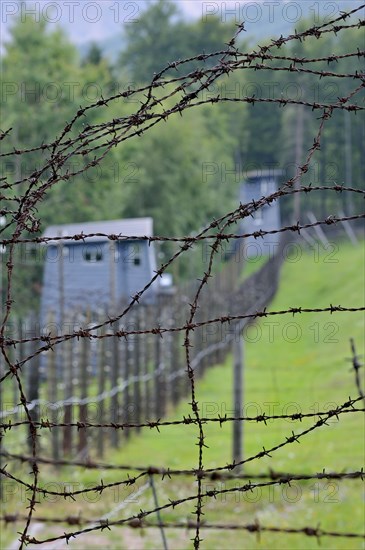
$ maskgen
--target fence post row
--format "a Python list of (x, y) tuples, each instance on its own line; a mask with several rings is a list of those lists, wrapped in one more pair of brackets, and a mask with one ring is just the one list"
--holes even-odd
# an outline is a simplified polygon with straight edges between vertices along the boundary
[[(42, 398), (48, 400), (48, 415), (51, 422), (64, 422), (61, 446), (59, 429), (53, 428), (50, 433), (53, 459), (76, 456), (86, 458), (91, 451), (101, 457), (106, 453), (106, 436), (114, 449), (119, 447), (121, 437), (128, 438), (132, 430), (107, 429), (102, 427), (95, 432), (82, 426), (83, 422), (93, 421), (99, 424), (141, 423), (163, 417), (166, 413), (169, 405), (175, 405), (190, 393), (190, 383), (184, 364), (183, 331), (165, 332), (161, 335), (143, 332), (157, 326), (171, 328), (184, 325), (189, 315), (189, 304), (197, 289), (196, 284), (186, 285), (173, 295), (160, 296), (156, 304), (144, 303), (137, 305), (119, 322), (103, 328), (96, 339), (83, 338), (66, 340), (52, 349), (40, 361), (40, 355), (34, 355), (30, 365), (28, 380), (28, 394), (32, 403)], [(268, 260), (264, 266), (238, 286), (240, 271), (231, 258), (221, 272), (211, 277), (211, 287), (202, 289), (195, 321), (200, 322), (226, 314), (230, 315), (243, 314), (255, 309), (255, 304), (264, 307), (276, 292), (285, 238), (276, 255)], [(242, 363), (242, 344), (231, 327), (218, 323), (195, 328), (190, 334), (192, 346), (191, 356), (197, 377), (201, 377), (207, 368), (224, 362), (234, 343), (233, 350), (236, 368), (235, 399), (238, 415), (242, 407), (242, 397), (237, 394), (242, 385), (238, 365)], [(105, 315), (93, 316), (90, 311), (83, 316), (68, 316), (74, 328), (105, 320)], [(125, 338), (105, 336), (108, 331), (116, 331), (124, 327), (142, 332)], [(236, 422), (234, 455), (238, 460), (242, 436), (240, 424)], [(50, 327), (55, 326), (56, 314), (50, 311), (47, 320)], [(32, 418), (39, 419), (40, 406), (36, 405), (31, 408)], [(27, 348), (30, 355), (35, 353), (38, 343), (31, 341)], [(36, 318), (32, 315), (28, 323), (36, 335)], [(16, 361), (23, 352), (21, 344), (13, 352)], [(69, 425), (79, 421), (77, 441), (75, 429)], [(62, 399), (62, 407), (55, 408), (51, 405)], [(23, 326), (19, 324), (18, 335), (22, 334)], [(94, 441), (96, 448), (89, 448)]]

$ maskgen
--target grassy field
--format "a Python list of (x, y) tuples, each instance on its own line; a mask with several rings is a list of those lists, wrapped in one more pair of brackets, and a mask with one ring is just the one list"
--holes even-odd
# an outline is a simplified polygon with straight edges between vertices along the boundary
[[(339, 312), (334, 314), (320, 313), (268, 317), (244, 330), (244, 403), (242, 414), (250, 416), (325, 411), (343, 403), (350, 397), (358, 397), (350, 357), (349, 337), (355, 338), (358, 353), (364, 353), (364, 313)], [(234, 492), (205, 500), (204, 519), (207, 523), (225, 523), (243, 525), (258, 519), (263, 526), (300, 528), (319, 525), (323, 530), (364, 532), (365, 505), (363, 483), (356, 479), (331, 482), (312, 480), (256, 490), (252, 493)], [(271, 311), (297, 306), (312, 308), (333, 305), (356, 307), (364, 305), (364, 243), (355, 246), (339, 242), (336, 249), (318, 254), (302, 250), (300, 256), (288, 258), (283, 267), (279, 292), (270, 306)], [(244, 470), (255, 482), (255, 475), (270, 470), (310, 474), (323, 471), (352, 471), (362, 469), (365, 454), (363, 413), (353, 413), (331, 419), (328, 424), (275, 452), (271, 456), (250, 461)], [(104, 458), (107, 463), (165, 467), (180, 469), (198, 467), (197, 426), (164, 426), (160, 431), (145, 429), (138, 435), (133, 435), (118, 451), (109, 450)], [(94, 493), (83, 496), (71, 503), (60, 498), (41, 500), (36, 516), (58, 517), (73, 514), (97, 518), (124, 502), (125, 508), (115, 512), (110, 521), (155, 508), (150, 488), (137, 497), (137, 490), (147, 481), (145, 477), (130, 487), (109, 490), (100, 495)], [(317, 538), (294, 534), (262, 533), (260, 540), (245, 531), (203, 530), (203, 549), (318, 549)], [(232, 415), (232, 357), (223, 364), (211, 369), (195, 385), (201, 416)], [(292, 432), (299, 433), (318, 421), (317, 417), (300, 422), (283, 419), (244, 423), (244, 457), (248, 458), (285, 440)], [(70, 540), (70, 548), (149, 549), (162, 547), (161, 536), (157, 529), (140, 531), (127, 528), (117, 528)], [(227, 422), (220, 427), (217, 423), (205, 423), (204, 468), (222, 466), (232, 461), (232, 424)], [(60, 469), (56, 471), (41, 467), (43, 483), (54, 481), (79, 488), (99, 482), (101, 477), (105, 483), (126, 479), (126, 472)], [(187, 477), (178, 476), (156, 481), (159, 505), (196, 493), (196, 484)], [(191, 548), (194, 531), (168, 529), (166, 533), (169, 548), (182, 549)], [(325, 537), (321, 541), (321, 549), (363, 549), (365, 540)], [(162, 513), (165, 521), (193, 519), (194, 500)], [(10, 490), (10, 484), (3, 510), (25, 512), (25, 496)], [(246, 482), (241, 480), (225, 482), (203, 480), (204, 489), (239, 487)], [(14, 540), (21, 524), (2, 529), (1, 550)], [(36, 537), (41, 539), (76, 528), (64, 526), (51, 528), (44, 525)], [(187, 403), (182, 403), (170, 413), (169, 419), (180, 419), (192, 412)]]

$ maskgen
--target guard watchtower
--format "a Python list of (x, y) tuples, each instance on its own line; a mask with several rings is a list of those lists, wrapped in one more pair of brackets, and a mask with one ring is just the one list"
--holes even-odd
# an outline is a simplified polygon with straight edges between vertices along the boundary
[[(256, 170), (247, 173), (246, 178), (240, 185), (240, 201), (243, 205), (252, 201), (257, 201), (263, 197), (278, 191), (279, 179), (282, 174), (282, 170)], [(252, 233), (261, 230), (267, 231), (280, 229), (281, 225), (279, 201), (274, 201), (269, 205), (265, 205), (255, 212), (251, 216), (245, 217), (242, 221), (240, 229), (241, 233)], [(245, 246), (245, 257), (249, 258), (270, 255), (276, 248), (280, 238), (280, 234), (273, 234), (258, 238), (250, 237), (244, 240)]]
[[(153, 235), (153, 218), (134, 218), (128, 219), (68, 224), (48, 227), (43, 236), (47, 239), (43, 249), (45, 258), (41, 308), (41, 316), (44, 322), (49, 312), (66, 313), (70, 311), (84, 311), (113, 310), (123, 301), (130, 300), (133, 295), (142, 290), (154, 275), (156, 270), (156, 261), (154, 243), (150, 243), (147, 238)], [(143, 295), (143, 301), (153, 302), (159, 290), (159, 282), (155, 282)], [(109, 235), (115, 236), (110, 240)]]

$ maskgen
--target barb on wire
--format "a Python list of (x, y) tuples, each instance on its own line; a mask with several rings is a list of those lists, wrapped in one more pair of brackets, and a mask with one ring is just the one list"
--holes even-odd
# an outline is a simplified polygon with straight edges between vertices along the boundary
[[(196, 496), (197, 506), (204, 500), (202, 481), (205, 475), (214, 474), (216, 476), (218, 472), (226, 471), (230, 472), (239, 466), (257, 460), (266, 456), (271, 458), (271, 454), (292, 443), (297, 442), (318, 428), (329, 425), (326, 422), (334, 416), (338, 417), (345, 409), (352, 408), (354, 403), (359, 399), (353, 400), (350, 398), (346, 402), (337, 408), (336, 411), (328, 411), (309, 427), (296, 434), (292, 431), (290, 436), (285, 438), (282, 442), (275, 445), (268, 449), (263, 448), (263, 450), (239, 462), (228, 464), (213, 468), (201, 468), (192, 470), (195, 476), (200, 482)], [(9, 472), (4, 466), (0, 471), (4, 477), (8, 478), (25, 487), (31, 492), (35, 499), (37, 494), (46, 495), (58, 495), (67, 498), (74, 499), (76, 496), (93, 492), (102, 494), (104, 490), (125, 485), (127, 486), (133, 484), (142, 477), (147, 476), (154, 472), (150, 469), (143, 471), (133, 478), (127, 477), (127, 479), (107, 484), (102, 482), (92, 487), (72, 491), (64, 489), (60, 491), (54, 491), (40, 487), (36, 484), (31, 484), (24, 481)], [(252, 485), (250, 489), (255, 486), (259, 487), (279, 483), (276, 481)], [(188, 497), (185, 499), (179, 499), (178, 504), (192, 500)], [(202, 425), (202, 421), (200, 417), (195, 421), (198, 426)], [(282, 482), (290, 483), (290, 480), (285, 481), (284, 478), (280, 478)], [(217, 491), (217, 494), (226, 492), (226, 490)], [(36, 464), (36, 460), (32, 460), (32, 465)], [(165, 509), (162, 505), (158, 510)]]
[[(319, 542), (324, 537), (364, 538), (363, 534), (328, 530), (317, 527), (287, 528), (264, 526), (257, 520), (250, 524), (226, 524), (205, 522), (204, 511), (205, 501), (224, 494), (251, 491), (257, 487), (269, 487), (313, 479), (364, 480), (364, 469), (346, 472), (292, 473), (270, 472), (253, 474), (238, 473), (238, 466), (258, 461), (293, 443), (297, 443), (335, 418), (364, 411), (359, 402), (365, 399), (361, 383), (359, 357), (351, 339), (352, 361), (358, 395), (327, 411), (271, 415), (205, 417), (200, 410), (196, 381), (208, 358), (225, 351), (235, 335), (231, 332), (224, 342), (216, 340), (202, 349), (196, 349), (195, 334), (204, 327), (229, 325), (232, 321), (240, 326), (263, 317), (318, 313), (363, 312), (365, 307), (356, 303), (352, 306), (305, 307), (295, 304), (286, 310), (266, 311), (277, 286), (269, 280), (272, 273), (278, 278), (282, 257), (278, 256), (260, 270), (262, 288), (255, 288), (260, 295), (247, 304), (244, 284), (226, 301), (216, 298), (219, 309), (202, 318), (200, 309), (214, 271), (217, 255), (225, 242), (277, 234), (298, 236), (308, 228), (364, 219), (365, 213), (344, 216), (328, 215), (321, 220), (305, 224), (299, 222), (276, 229), (242, 233), (234, 231), (236, 223), (284, 197), (300, 193), (325, 192), (364, 195), (365, 191), (340, 185), (298, 186), (320, 150), (324, 129), (335, 112), (360, 113), (365, 109), (359, 98), (365, 87), (364, 72), (336, 72), (315, 64), (355, 57), (363, 60), (365, 52), (360, 50), (324, 57), (303, 58), (296, 55), (278, 55), (283, 45), (364, 28), (365, 21), (350, 18), (364, 9), (365, 3), (327, 22), (271, 41), (249, 53), (239, 51), (238, 39), (245, 28), (241, 23), (225, 49), (195, 56), (169, 64), (154, 76), (148, 85), (100, 99), (89, 105), (80, 107), (54, 140), (26, 149), (5, 149), (0, 158), (19, 159), (37, 151), (44, 153), (42, 164), (30, 174), (10, 182), (4, 177), (0, 182), (5, 206), (0, 212), (11, 220), (0, 228), (0, 233), (12, 235), (0, 241), (7, 251), (4, 312), (0, 332), (2, 363), (0, 384), (13, 378), (18, 401), (12, 409), (1, 412), (0, 435), (2, 442), (19, 427), (25, 431), (30, 440), (29, 455), (12, 453), (2, 445), (0, 454), (14, 466), (18, 462), (31, 465), (30, 480), (1, 462), (0, 472), (3, 477), (27, 491), (29, 505), (27, 514), (5, 514), (0, 518), (6, 525), (21, 521), (20, 549), (29, 544), (47, 544), (116, 526), (160, 528), (165, 549), (167, 545), (164, 528), (176, 528), (194, 530), (193, 546), (199, 550), (205, 529), (244, 530), (250, 533), (275, 532), (316, 537)], [(39, 237), (40, 221), (37, 217), (37, 208), (54, 186), (98, 166), (115, 146), (142, 135), (163, 122), (201, 105), (240, 102), (254, 106), (261, 103), (283, 107), (295, 105), (318, 112), (318, 127), (302, 163), (278, 191), (236, 208), (209, 223), (194, 236), (163, 236), (143, 237), (97, 233), (47, 237)], [(101, 235), (111, 241), (139, 240), (176, 243), (178, 248), (121, 310), (88, 326), (59, 334), (9, 335), (7, 331), (13, 314), (15, 259), (16, 246), (26, 243), (62, 243), (68, 241), (81, 241)], [(37, 438), (50, 429), (52, 436), (64, 427), (65, 441), (72, 427), (85, 434), (89, 430), (108, 430), (115, 435), (121, 430), (148, 428), (158, 433), (161, 427), (193, 425), (196, 435), (197, 455), (194, 468), (180, 470), (167, 467), (106, 464), (88, 461), (42, 457)], [(89, 394), (72, 395), (72, 381), (69, 399), (60, 399), (50, 403), (42, 394), (28, 399), (27, 377), (35, 368), (35, 361), (46, 351), (55, 351), (61, 343), (82, 342), (107, 342), (112, 338), (117, 345), (125, 341), (124, 372), (121, 381), (119, 365), (110, 378), (110, 386), (105, 384), (106, 373), (101, 373), (102, 386), (96, 397)], [(79, 530), (41, 540), (29, 535), (38, 499), (58, 495), (66, 500), (90, 493), (102, 494), (114, 487), (128, 487), (145, 478), (150, 480), (138, 489), (140, 495), (149, 487), (153, 489), (154, 507), (114, 520), (109, 519), (125, 506), (121, 504), (109, 513), (95, 520), (77, 516), (37, 518), (45, 523), (64, 523)], [(352, 81), (345, 95), (328, 102), (272, 97), (210, 95), (209, 100), (203, 96), (217, 81), (236, 71), (253, 71), (313, 74), (320, 79), (333, 78)], [(192, 297), (186, 301), (186, 317), (139, 320), (135, 327), (121, 327), (119, 323), (138, 311), (140, 300), (161, 275), (199, 242), (207, 242), (210, 247), (205, 271), (195, 286)], [(240, 461), (208, 468), (204, 467), (205, 448), (209, 445), (205, 430), (207, 423), (225, 424), (239, 420), (266, 424), (268, 420), (286, 419), (300, 422), (313, 418), (312, 424), (298, 432), (291, 431), (283, 440)], [(119, 422), (120, 414), (108, 421), (87, 422), (87, 407), (93, 403), (120, 405), (118, 399), (133, 395), (136, 402), (141, 402), (140, 383), (158, 385), (161, 379), (172, 388), (183, 380), (189, 393), (191, 413), (181, 419), (165, 420), (150, 409), (147, 417)], [(128, 471), (127, 478), (109, 483), (99, 482), (78, 490), (51, 490), (42, 484), (40, 465), (83, 467), (91, 469)], [(86, 125), (78, 132), (78, 123), (89, 111), (102, 109), (119, 99), (132, 97), (139, 100), (139, 107), (131, 115)], [(189, 477), (197, 492), (159, 504), (153, 479), (158, 476), (167, 481), (178, 475)], [(150, 357), (136, 358), (145, 370), (131, 370), (131, 355), (146, 352), (132, 345), (132, 335), (147, 340), (146, 347), (156, 344), (153, 370), (149, 367)], [(183, 504), (193, 505), (194, 521), (164, 521), (160, 512), (173, 510)], [(169, 349), (169, 360), (173, 365), (177, 347), (182, 345), (185, 357), (183, 366), (177, 362), (173, 369), (158, 355), (161, 339)], [(244, 485), (223, 488), (217, 484), (209, 492), (204, 489), (204, 481), (246, 480)], [(64, 410), (64, 421), (38, 417), (39, 408), (45, 404), (53, 411)], [(176, 69), (183, 70), (192, 60), (201, 66), (186, 74), (172, 73)], [(0, 138), (7, 147), (12, 127), (1, 132)], [(80, 169), (75, 169), (72, 164), (76, 158), (88, 159)], [(79, 420), (73, 421), (69, 414), (72, 407), (79, 409)], [(67, 357), (71, 382), (75, 357)], [(207, 68), (204, 63), (211, 58), (216, 63)], [(88, 366), (85, 361), (83, 376), (87, 378)], [(152, 515), (158, 518), (154, 523), (145, 518)], [(160, 404), (156, 394), (156, 411)], [(83, 452), (88, 449), (84, 439)]]

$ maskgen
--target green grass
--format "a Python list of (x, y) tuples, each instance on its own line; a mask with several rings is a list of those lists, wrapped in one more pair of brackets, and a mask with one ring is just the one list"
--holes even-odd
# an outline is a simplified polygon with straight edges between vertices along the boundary
[[(364, 313), (339, 312), (334, 314), (308, 313), (267, 317), (244, 331), (244, 352), (245, 362), (243, 415), (315, 412), (332, 408), (357, 395), (353, 372), (351, 368), (349, 338), (354, 337), (359, 354), (364, 353)], [(363, 483), (356, 480), (317, 483), (313, 480), (257, 490), (253, 493), (234, 492), (205, 502), (204, 520), (210, 523), (250, 523), (256, 518), (264, 525), (296, 528), (321, 525), (321, 529), (362, 533), (365, 509)], [(335, 305), (358, 307), (364, 305), (364, 242), (356, 246), (340, 242), (338, 250), (331, 258), (325, 252), (317, 259), (312, 252), (304, 253), (298, 261), (287, 261), (283, 267), (280, 288), (269, 309), (273, 311), (295, 306), (314, 308)], [(272, 453), (272, 458), (254, 459), (244, 469), (255, 481), (255, 474), (273, 470), (303, 473), (326, 471), (359, 470), (365, 462), (363, 413), (344, 414), (302, 438), (300, 444), (294, 442)], [(180, 469), (198, 467), (197, 429), (195, 425), (161, 427), (159, 432), (146, 428), (122, 444), (119, 450), (108, 450), (105, 459), (108, 463), (163, 466)], [(245, 532), (202, 530), (203, 548), (278, 549), (318, 549), (317, 539), (300, 535), (262, 534), (260, 543), (253, 534)], [(202, 416), (232, 415), (232, 359), (230, 355), (225, 364), (210, 369), (203, 379), (196, 380), (196, 394)], [(297, 422), (286, 420), (270, 420), (266, 423), (244, 422), (244, 457), (248, 458), (285, 440), (292, 432), (299, 433), (317, 421), (317, 417)], [(147, 491), (133, 502), (134, 486), (106, 492), (93, 503), (80, 497), (76, 503), (67, 503), (67, 514), (78, 513), (93, 517), (104, 514), (126, 497), (133, 501), (113, 519), (120, 519), (144, 509), (154, 509), (151, 491)], [(110, 532), (95, 533), (87, 543), (90, 548), (93, 544), (113, 549), (162, 547), (158, 531), (145, 530), (141, 537), (138, 531), (116, 528)], [(208, 448), (204, 449), (204, 464), (205, 468), (225, 465), (232, 460), (232, 424), (207, 423), (203, 428)], [(196, 484), (187, 478), (174, 477), (156, 482), (160, 504), (196, 493)], [(124, 472), (75, 471), (65, 468), (56, 473), (57, 478), (80, 484), (117, 481), (126, 477)], [(362, 539), (325, 538), (321, 542), (321, 549), (360, 549), (365, 547)], [(194, 532), (167, 530), (169, 548), (183, 549), (192, 547)], [(194, 501), (163, 512), (164, 520), (183, 520), (192, 516)], [(43, 502), (36, 508), (39, 515), (65, 515), (65, 500), (58, 499), (53, 503)], [(169, 419), (179, 419), (191, 413), (191, 407), (184, 401), (168, 415)], [(55, 471), (42, 467), (42, 479), (46, 482), (55, 478)], [(74, 529), (61, 527), (42, 532), (42, 536)], [(14, 540), (14, 528), (4, 530), (4, 541)], [(85, 548), (83, 538), (79, 537), (69, 546), (80, 549)], [(225, 487), (238, 486), (246, 482), (226, 482)], [(213, 482), (202, 480), (206, 489), (213, 489)], [(9, 508), (16, 507), (16, 498), (9, 500)], [(214, 482), (217, 489), (223, 487), (221, 482)]]
[(245, 260), (244, 267), (241, 274), (241, 281), (245, 280), (251, 275), (260, 269), (266, 262), (269, 258), (270, 257), (263, 255), (259, 255), (261, 256), (250, 258), (246, 258)]

